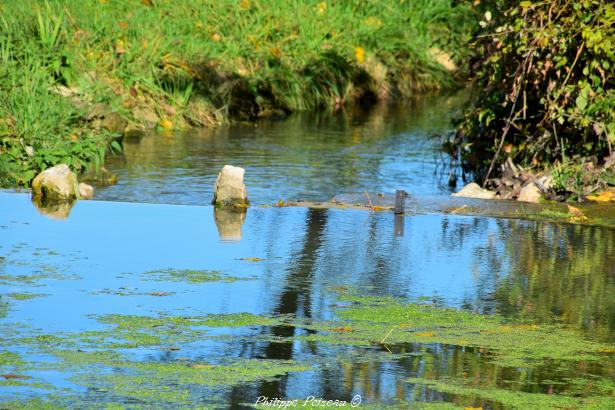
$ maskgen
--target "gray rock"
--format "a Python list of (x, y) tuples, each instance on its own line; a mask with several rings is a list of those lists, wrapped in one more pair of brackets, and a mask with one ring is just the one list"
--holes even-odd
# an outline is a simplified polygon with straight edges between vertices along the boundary
[(38, 198), (41, 203), (67, 202), (78, 198), (79, 196), (77, 177), (69, 168), (67, 164), (60, 164), (46, 170), (38, 174), (32, 182), (32, 193), (33, 197)]
[(102, 128), (118, 134), (123, 134), (125, 129), (129, 122), (124, 118), (117, 112), (110, 112), (104, 116), (100, 122), (100, 127)]
[(80, 199), (84, 199), (89, 200), (93, 198), (94, 194), (94, 189), (91, 185), (84, 183), (79, 183), (78, 185), (79, 197)]
[(535, 182), (538, 187), (544, 193), (546, 193), (551, 190), (554, 186), (554, 181), (552, 176), (548, 175), (544, 175), (544, 176), (539, 177)]
[(88, 120), (92, 120), (97, 118), (101, 118), (107, 114), (111, 113), (112, 111), (112, 107), (106, 104), (100, 103), (96, 103), (98, 104), (93, 105), (90, 110), (86, 117)]
[(480, 199), (492, 199), (496, 196), (495, 192), (482, 188), (478, 184), (474, 183), (470, 183), (462, 188), (461, 190), (451, 195), (455, 197), (460, 197)]
[(134, 119), (138, 122), (142, 123), (148, 127), (153, 127), (160, 121), (160, 117), (153, 111), (147, 108), (137, 107), (133, 109), (133, 113)]
[(534, 182), (530, 182), (523, 187), (522, 188), (517, 199), (518, 201), (534, 203), (539, 203), (542, 197), (542, 193), (540, 189)]
[(229, 165), (225, 165), (218, 175), (215, 185), (213, 204), (217, 206), (232, 207), (246, 207), (249, 203), (247, 196), (247, 191), (243, 181), (245, 170), (242, 168)]

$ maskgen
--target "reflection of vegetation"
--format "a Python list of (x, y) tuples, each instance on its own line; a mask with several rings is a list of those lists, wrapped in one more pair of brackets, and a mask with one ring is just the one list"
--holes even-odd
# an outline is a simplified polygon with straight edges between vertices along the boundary
[(511, 220), (500, 224), (507, 255), (512, 259), (508, 274), (497, 282), (495, 295), (497, 308), (500, 313), (514, 320), (530, 320), (544, 323), (563, 322), (585, 330), (588, 336), (612, 341), (615, 328), (615, 278), (613, 269), (615, 258), (612, 247), (615, 242), (615, 230), (603, 228), (588, 228), (581, 226), (523, 222)]

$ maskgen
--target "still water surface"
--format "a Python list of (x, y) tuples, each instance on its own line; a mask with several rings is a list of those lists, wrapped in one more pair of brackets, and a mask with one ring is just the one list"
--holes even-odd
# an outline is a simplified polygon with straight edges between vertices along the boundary
[[(29, 376), (23, 384), (3, 389), (2, 399), (24, 399), (28, 397), (71, 397), (79, 403), (129, 402), (135, 398), (83, 377), (83, 373), (124, 374), (120, 367), (84, 363), (53, 367), (55, 350), (88, 349), (86, 332), (110, 328), (98, 319), (115, 314), (161, 318), (244, 313), (318, 321), (334, 320), (339, 288), (352, 288), (365, 295), (383, 295), (488, 314), (499, 313), (510, 319), (536, 323), (563, 323), (579, 329), (589, 338), (613, 343), (615, 322), (614, 230), (477, 217), (418, 215), (403, 219), (403, 233), (395, 232), (392, 214), (359, 211), (292, 208), (251, 208), (244, 219), (220, 214), (211, 207), (178, 206), (85, 201), (76, 204), (67, 220), (55, 220), (40, 214), (25, 195), (0, 194), (0, 271), (2, 302), (0, 325), (5, 335), (0, 350), (21, 355), (20, 365), (3, 364), (3, 372)], [(357, 394), (370, 403), (449, 401), (456, 398), (417, 387), (405, 381), (410, 377), (457, 376), (471, 369), (487, 374), (497, 374), (498, 384), (514, 383), (516, 390), (545, 393), (554, 387), (565, 393), (568, 379), (612, 372), (612, 361), (575, 369), (544, 366), (529, 372), (492, 363), (485, 351), (439, 344), (391, 346), (391, 354), (382, 347), (357, 347), (302, 341), (301, 337), (317, 331), (296, 327), (255, 323), (249, 326), (205, 328), (197, 335), (175, 340), (171, 350), (165, 342), (114, 349), (140, 363), (178, 363), (178, 359), (218, 364), (228, 359), (289, 360), (309, 364), (311, 370), (285, 374), (266, 381), (233, 383), (213, 388), (196, 384), (189, 389), (191, 399), (215, 405), (249, 403), (261, 396), (299, 398), (311, 395), (349, 401)], [(181, 276), (173, 278), (155, 274), (168, 269), (217, 271), (238, 281), (197, 282)], [(166, 403), (167, 397), (158, 397), (135, 400), (139, 404)], [(25, 301), (15, 295), (39, 295)], [(471, 398), (457, 403), (475, 404)]]

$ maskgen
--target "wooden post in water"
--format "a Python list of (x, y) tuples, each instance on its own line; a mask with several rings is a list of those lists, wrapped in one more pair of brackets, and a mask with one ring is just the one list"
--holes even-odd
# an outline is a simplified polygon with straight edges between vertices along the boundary
[(407, 195), (406, 191), (402, 190), (396, 190), (395, 196), (395, 200), (394, 211), (396, 215), (400, 215), (405, 213), (405, 199)]
[(394, 236), (404, 236), (404, 219), (403, 215), (405, 212), (405, 199), (407, 195), (406, 191), (402, 190), (396, 190), (395, 197), (394, 211), (395, 215), (394, 232)]

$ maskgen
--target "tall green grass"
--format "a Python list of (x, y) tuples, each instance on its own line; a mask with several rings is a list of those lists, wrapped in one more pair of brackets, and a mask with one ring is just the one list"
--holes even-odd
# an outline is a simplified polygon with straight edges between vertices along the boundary
[[(452, 6), (453, 0), (364, 1), (250, 0), (231, 1), (175, 0), (25, 0), (0, 4), (0, 154), (0, 185), (26, 185), (36, 172), (59, 161), (66, 161), (79, 171), (90, 161), (103, 161), (102, 140), (110, 141), (109, 136), (93, 130), (83, 116), (94, 103), (105, 103), (136, 126), (141, 125), (135, 109), (146, 109), (173, 127), (212, 125), (234, 119), (252, 119), (271, 110), (291, 111), (337, 106), (354, 102), (409, 96), (451, 85), (453, 76), (431, 57), (431, 48), (444, 50), (461, 60), (465, 58), (471, 10), (464, 6)], [(75, 94), (69, 99), (51, 91), (59, 85), (69, 87)]]

